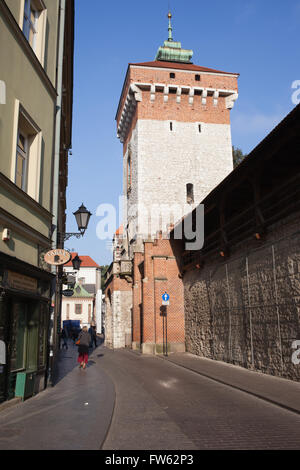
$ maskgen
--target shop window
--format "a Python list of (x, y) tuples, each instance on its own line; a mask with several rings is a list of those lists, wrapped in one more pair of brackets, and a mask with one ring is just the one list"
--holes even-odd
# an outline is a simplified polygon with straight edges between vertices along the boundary
[(48, 311), (47, 304), (41, 303), (40, 311), (39, 332), (39, 344), (38, 365), (39, 369), (45, 367), (46, 363), (47, 343), (48, 320)]
[(38, 360), (39, 336), (39, 328), (40, 312), (39, 303), (33, 303), (28, 304), (27, 329), (27, 334), (26, 357), (26, 370), (37, 370)]
[(15, 371), (25, 369), (25, 362), (26, 356), (25, 352), (26, 344), (26, 323), (27, 305), (24, 303), (13, 303), (12, 312), (12, 333), (11, 342), (10, 365), (10, 370)]

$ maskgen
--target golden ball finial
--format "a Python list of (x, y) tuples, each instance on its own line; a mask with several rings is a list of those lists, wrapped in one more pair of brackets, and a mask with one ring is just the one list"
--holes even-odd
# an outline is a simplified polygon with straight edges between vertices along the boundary
[(171, 19), (172, 17), (172, 15), (170, 11), (168, 14), (168, 18)]

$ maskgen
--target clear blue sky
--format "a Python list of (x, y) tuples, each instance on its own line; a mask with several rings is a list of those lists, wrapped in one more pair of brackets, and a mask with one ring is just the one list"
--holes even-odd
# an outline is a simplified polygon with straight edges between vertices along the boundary
[[(105, 242), (97, 239), (96, 226), (101, 219), (95, 215), (97, 207), (104, 202), (118, 206), (118, 199), (122, 192), (122, 146), (116, 135), (115, 115), (128, 63), (153, 60), (159, 47), (168, 36), (167, 23), (168, 0), (153, 0), (149, 3), (136, 0), (107, 2), (103, 0), (75, 0), (75, 54), (74, 73), (73, 154), (69, 160), (69, 183), (67, 191), (67, 231), (77, 231), (73, 213), (82, 202), (93, 213), (88, 230), (81, 240), (73, 238), (66, 243), (66, 247), (90, 256), (101, 265), (111, 263), (112, 256)], [(239, 97), (231, 114), (233, 145), (242, 149), (244, 153), (250, 152), (295, 105), (291, 101), (293, 81), (300, 80), (300, 52), (299, 41), (300, 19), (300, 0), (211, 0), (207, 2), (196, 0), (170, 0), (174, 40), (182, 41), (182, 47), (194, 50), (193, 63), (230, 72), (239, 72)]]

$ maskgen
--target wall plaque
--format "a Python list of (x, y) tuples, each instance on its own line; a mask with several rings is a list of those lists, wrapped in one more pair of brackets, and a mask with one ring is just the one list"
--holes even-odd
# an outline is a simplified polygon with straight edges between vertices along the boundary
[(9, 286), (10, 287), (14, 289), (36, 292), (38, 288), (38, 283), (37, 279), (18, 273), (11, 271), (7, 271), (7, 282)]

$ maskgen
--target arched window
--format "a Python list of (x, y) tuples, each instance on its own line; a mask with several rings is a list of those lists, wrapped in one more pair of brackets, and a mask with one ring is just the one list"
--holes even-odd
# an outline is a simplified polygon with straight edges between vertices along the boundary
[(187, 203), (190, 204), (194, 203), (194, 195), (193, 184), (189, 183), (186, 186), (186, 193)]

